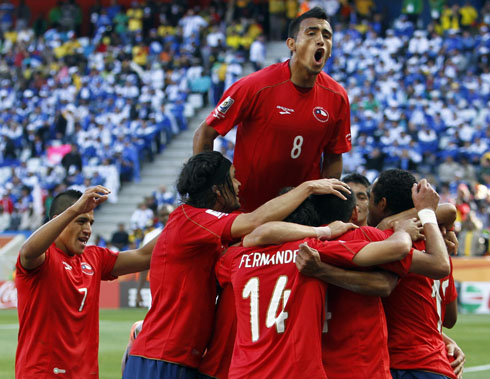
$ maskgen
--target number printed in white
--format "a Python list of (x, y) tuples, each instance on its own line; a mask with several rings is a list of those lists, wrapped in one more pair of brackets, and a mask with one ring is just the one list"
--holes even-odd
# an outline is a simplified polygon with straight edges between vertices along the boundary
[(291, 151), (291, 157), (292, 159), (296, 159), (300, 156), (301, 152), (301, 148), (304, 140), (303, 137), (304, 136), (299, 135), (295, 137), (293, 143), (293, 147)]
[(79, 308), (79, 312), (81, 312), (83, 309), (87, 295), (88, 290), (86, 289), (88, 288), (80, 288), (77, 290), (81, 293), (83, 293), (83, 298), (81, 304)]
[[(285, 325), (284, 321), (288, 318), (288, 313), (284, 311), (291, 292), (291, 290), (285, 288), (288, 280), (287, 276), (280, 276), (276, 282), (275, 286), (268, 308), (266, 319), (266, 327), (270, 328), (275, 325), (277, 333), (283, 333), (285, 329)], [(253, 277), (245, 285), (242, 292), (242, 298), (246, 299), (250, 297), (250, 317), (252, 342), (257, 342), (260, 336), (259, 329), (259, 278)], [(282, 305), (281, 312), (276, 316), (277, 311), (280, 304), (282, 298)]]
[[(288, 313), (284, 311), (284, 309), (289, 298), (291, 290), (284, 290), (288, 280), (287, 276), (280, 276), (277, 281), (274, 290), (272, 297), (270, 301), (267, 313), (266, 324), (266, 328), (271, 328), (275, 323), (276, 327), (277, 333), (283, 333), (285, 329), (284, 322), (288, 317)], [(281, 311), (276, 318), (276, 314), (281, 300), (282, 298), (282, 307)]]
[[(436, 309), (438, 316), (439, 320), (438, 321), (438, 328), (439, 332), (442, 332), (442, 318), (441, 320), (442, 312), (442, 299), (440, 291), (441, 287), (441, 283), (440, 280), (434, 280), (433, 286), (432, 289), (432, 297), (435, 297), (436, 301)], [(449, 279), (447, 279), (442, 282), (442, 296), (444, 296), (449, 284)]]
[(250, 297), (250, 315), (252, 342), (256, 342), (259, 338), (259, 292), (258, 294), (259, 286), (259, 279), (255, 277), (249, 280), (243, 289), (242, 294), (242, 298), (246, 299), (246, 298)]

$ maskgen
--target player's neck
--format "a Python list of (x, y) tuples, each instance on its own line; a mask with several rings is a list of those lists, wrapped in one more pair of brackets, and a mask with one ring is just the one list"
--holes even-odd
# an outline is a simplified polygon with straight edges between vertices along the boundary
[(290, 76), (291, 81), (295, 86), (303, 88), (311, 88), (314, 86), (316, 79), (318, 75), (310, 72), (304, 67), (300, 66), (298, 62), (294, 59), (294, 55), (289, 62), (290, 68), (291, 78)]

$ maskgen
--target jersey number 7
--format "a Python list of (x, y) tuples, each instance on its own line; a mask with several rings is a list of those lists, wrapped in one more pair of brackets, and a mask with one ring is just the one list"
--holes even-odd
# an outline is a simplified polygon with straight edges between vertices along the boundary
[[(266, 327), (270, 328), (275, 324), (277, 333), (283, 333), (285, 329), (285, 321), (288, 317), (288, 313), (284, 311), (286, 305), (290, 295), (291, 291), (290, 289), (285, 289), (288, 280), (287, 276), (279, 276), (276, 282), (274, 290), (268, 306), (266, 321)], [(256, 342), (260, 338), (259, 323), (259, 278), (253, 277), (245, 285), (242, 292), (242, 298), (245, 299), (250, 298), (250, 318), (252, 342)], [(280, 313), (276, 317), (276, 314), (281, 300), (282, 298), (282, 308)]]

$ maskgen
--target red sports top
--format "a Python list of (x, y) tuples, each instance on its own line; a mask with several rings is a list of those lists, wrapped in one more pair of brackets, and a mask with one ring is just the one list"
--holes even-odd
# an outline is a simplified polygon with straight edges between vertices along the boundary
[[(353, 378), (364, 379), (391, 379), (387, 341), (387, 331), (385, 315), (380, 297), (359, 294), (329, 284), (326, 305), (328, 315), (328, 332), (323, 334), (323, 362), (329, 379), (349, 379)], [(372, 227), (366, 226), (348, 232), (338, 238), (347, 241), (353, 240), (382, 241), (389, 237), (394, 231), (382, 231)], [(412, 259), (412, 252), (401, 261), (380, 265), (381, 268), (394, 272), (400, 276), (408, 274)]]
[[(236, 333), (236, 317), (234, 296), (232, 284), (228, 282), (224, 284), (217, 305), (212, 335), (204, 356), (201, 361), (198, 370), (201, 373), (214, 378), (223, 379), (227, 378), (232, 357)], [(220, 260), (215, 267), (220, 267)]]
[(16, 359), (16, 378), (50, 378), (58, 376), (73, 378), (98, 378), (99, 306), (100, 281), (116, 279), (111, 273), (119, 253), (95, 246), (87, 246), (81, 255), (69, 256), (52, 244), (45, 254), (46, 258), (42, 265), (32, 270), (25, 270), (20, 263), (20, 255), (17, 261), (15, 279), (18, 295), (19, 332)]
[(306, 180), (321, 178), (321, 158), (323, 152), (339, 154), (349, 151), (351, 147), (349, 100), (345, 89), (324, 72), (318, 75), (313, 88), (305, 92), (295, 86), (290, 79), (289, 61), (275, 64), (243, 78), (232, 85), (224, 94), (219, 104), (207, 118), (206, 123), (215, 129), (219, 134), (224, 135), (238, 124), (234, 157), (237, 178), (241, 183), (240, 197), (242, 208), (247, 211), (252, 211), (267, 201), (277, 196), (279, 190), (286, 186), (296, 186)]
[[(388, 344), (392, 369), (415, 370), (424, 370), (444, 375), (453, 379), (457, 379), (448, 361), (445, 346), (439, 327), (442, 305), (447, 302), (446, 296), (454, 298), (454, 289), (447, 290), (449, 286), (449, 277), (440, 282), (418, 274), (410, 273), (402, 278), (390, 296), (383, 300), (388, 327)], [(425, 241), (413, 243), (418, 250), (425, 250)]]
[(330, 263), (353, 267), (352, 259), (368, 242), (364, 241), (348, 242), (322, 242), (314, 238), (261, 248), (230, 248), (221, 260), (217, 269), (218, 279), (223, 286), (231, 280), (234, 289), (237, 318), (237, 331), (234, 350), (228, 378), (296, 378), (300, 377), (317, 378), (326, 378), (321, 358), (321, 334), (324, 322), (324, 302), (326, 285), (320, 281), (301, 275), (294, 264), (299, 244), (304, 241), (320, 252), (322, 259)]
[(150, 286), (152, 297), (152, 305), (145, 318), (142, 330), (132, 347), (130, 354), (151, 359), (163, 360), (191, 367), (198, 367), (211, 333), (215, 309), (216, 291), (216, 281), (214, 273), (214, 266), (224, 248), (231, 240), (231, 225), (239, 213), (226, 214), (207, 209), (196, 208), (186, 205), (180, 205), (171, 215), (154, 248), (150, 268)]

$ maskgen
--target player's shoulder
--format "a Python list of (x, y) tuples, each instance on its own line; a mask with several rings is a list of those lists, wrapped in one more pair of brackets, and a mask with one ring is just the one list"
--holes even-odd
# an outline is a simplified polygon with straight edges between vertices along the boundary
[(355, 229), (349, 231), (340, 237), (343, 239), (349, 239), (353, 240), (355, 239), (371, 241), (377, 241), (386, 239), (389, 236), (386, 232), (370, 226), (362, 226), (362, 227)]
[(330, 76), (326, 73), (322, 71), (317, 77), (317, 82), (319, 86), (331, 91), (337, 93), (343, 97), (347, 98), (347, 93), (344, 87)]

